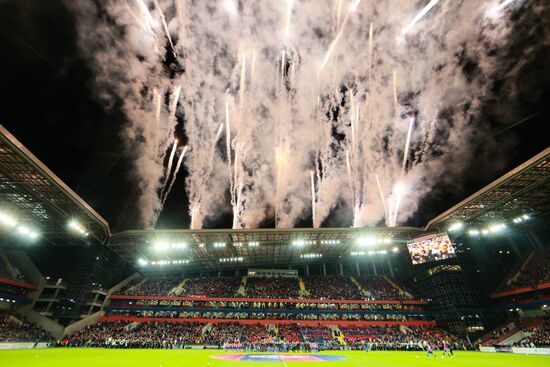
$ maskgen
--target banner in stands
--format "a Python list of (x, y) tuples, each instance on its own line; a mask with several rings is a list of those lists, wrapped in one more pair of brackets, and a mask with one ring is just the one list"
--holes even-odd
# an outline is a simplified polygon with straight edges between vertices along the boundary
[(141, 322), (179, 322), (183, 323), (187, 322), (210, 323), (228, 323), (251, 324), (259, 324), (263, 325), (276, 324), (295, 324), (307, 326), (324, 326), (328, 325), (349, 326), (356, 326), (358, 327), (365, 326), (436, 326), (435, 321), (414, 320), (400, 321), (356, 321), (340, 320), (328, 321), (306, 320), (289, 320), (265, 319), (261, 320), (253, 319), (223, 319), (189, 318), (168, 318), (146, 317), (124, 316), (105, 316), (98, 319), (101, 322), (114, 322), (118, 321)]
[(415, 239), (411, 242), (407, 244), (408, 249), (413, 265), (434, 261), (444, 260), (450, 258), (456, 257), (456, 252), (450, 239), (446, 233), (439, 233), (430, 235)]
[(195, 301), (214, 302), (218, 301), (227, 302), (258, 302), (301, 303), (320, 303), (351, 304), (392, 304), (415, 305), (421, 305), (428, 304), (428, 302), (424, 300), (341, 300), (319, 299), (298, 299), (276, 298), (247, 298), (243, 297), (239, 298), (231, 297), (230, 298), (193, 296), (184, 297), (176, 296), (147, 296), (125, 295), (111, 295), (110, 300), (142, 300), (175, 301)]
[(518, 347), (502, 346), (497, 347), (481, 347), (479, 348), (481, 352), (487, 352), (491, 353), (500, 352), (510, 352), (516, 354), (550, 355), (550, 348), (528, 348)]
[(41, 342), (42, 343), (26, 342), (17, 342), (13, 343), (0, 343), (0, 350), (5, 350), (26, 349), (40, 349), (47, 348), (49, 347), (49, 343)]

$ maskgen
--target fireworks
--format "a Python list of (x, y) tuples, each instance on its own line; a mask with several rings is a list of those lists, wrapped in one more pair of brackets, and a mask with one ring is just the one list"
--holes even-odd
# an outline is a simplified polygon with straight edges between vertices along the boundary
[(347, 13), (337, 34), (333, 41), (331, 43), (326, 53), (320, 68), (324, 69), (334, 50), (339, 41), (343, 34), (343, 32), (350, 16), (358, 7), (362, 0), (355, 0)]
[(311, 186), (312, 214), (312, 218), (313, 226), (314, 228), (318, 228), (319, 226), (316, 219), (316, 215), (315, 204), (316, 200), (315, 195), (315, 186), (314, 173), (311, 169), (310, 174), (311, 182)]
[(403, 27), (402, 33), (405, 34), (409, 32), (413, 26), (429, 12), (440, 0), (431, 0), (413, 19), (404, 29)]
[(412, 116), (409, 121), (408, 133), (407, 134), (404, 150), (404, 154), (403, 158), (402, 169), (403, 173), (405, 172), (409, 153), (409, 149), (411, 136), (414, 123), (415, 120)]
[(179, 157), (178, 161), (177, 161), (175, 169), (167, 189), (164, 194), (162, 201), (163, 206), (168, 196), (172, 189), (178, 173), (180, 169), (183, 159), (184, 158), (188, 148), (189, 147), (185, 146)]
[[(190, 202), (191, 228), (200, 228), (203, 222), (233, 208), (233, 228), (253, 228), (274, 214), (277, 227), (292, 226), (300, 220), (311, 202), (313, 226), (318, 227), (342, 199), (349, 200), (354, 226), (378, 225), (385, 219), (386, 225), (394, 226), (412, 212), (428, 188), (413, 190), (413, 181), (437, 185), (439, 163), (451, 155), (467, 153), (467, 135), (450, 130), (467, 129), (464, 109), (453, 109), (445, 99), (433, 97), (451, 95), (470, 107), (467, 118), (478, 112), (475, 102), (484, 91), (469, 87), (480, 80), (468, 81), (461, 69), (452, 66), (457, 50), (472, 41), (471, 49), (484, 52), (483, 44), (496, 44), (486, 37), (502, 37), (506, 28), (499, 23), (495, 32), (479, 33), (479, 39), (464, 25), (487, 11), (501, 12), (514, 0), (495, 0), (483, 4), (426, 0), (405, 23), (392, 3), (355, 0), (329, 0), (310, 2), (287, 0), (274, 4), (259, 1), (207, 0), (203, 2), (158, 0), (129, 0), (101, 6), (104, 16), (99, 17), (83, 14), (81, 47), (88, 47), (106, 95), (121, 103), (129, 126), (124, 132), (128, 148), (135, 148), (136, 170), (146, 226), (153, 226), (183, 164), (186, 168), (185, 190)], [(479, 79), (490, 77), (491, 58), (483, 53)], [(424, 20), (434, 37), (414, 37), (415, 27)], [(435, 155), (429, 150), (450, 143), (461, 147)], [(179, 149), (172, 136), (183, 137), (190, 146)], [(439, 15), (425, 19), (437, 4), (443, 8)], [(452, 125), (437, 123), (446, 110)], [(442, 80), (453, 80), (450, 94)], [(422, 151), (415, 153), (416, 141), (423, 143)], [(437, 38), (437, 31), (448, 36)], [(409, 42), (402, 43), (404, 33)]]

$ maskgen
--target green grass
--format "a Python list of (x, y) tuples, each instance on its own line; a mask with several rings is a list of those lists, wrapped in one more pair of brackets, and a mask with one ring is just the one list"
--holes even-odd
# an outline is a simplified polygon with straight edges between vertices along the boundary
[(130, 367), (193, 367), (197, 366), (224, 367), (246, 366), (251, 367), (288, 366), (295, 366), (312, 367), (321, 365), (325, 367), (337, 366), (350, 367), (368, 366), (377, 367), (417, 366), (484, 367), (543, 367), (550, 366), (550, 356), (529, 356), (506, 354), (471, 352), (456, 352), (456, 356), (452, 359), (426, 360), (424, 353), (416, 352), (371, 352), (367, 353), (358, 351), (350, 352), (322, 352), (322, 354), (341, 355), (348, 357), (346, 361), (315, 363), (278, 362), (268, 363), (262, 362), (228, 361), (218, 360), (209, 358), (210, 355), (224, 353), (223, 351), (161, 350), (123, 350), (101, 349), (60, 349), (26, 350), (0, 351), (0, 367)]

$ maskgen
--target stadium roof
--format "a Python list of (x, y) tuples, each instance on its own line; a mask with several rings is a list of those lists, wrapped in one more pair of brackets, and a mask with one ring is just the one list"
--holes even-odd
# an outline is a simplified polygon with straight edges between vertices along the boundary
[[(249, 267), (272, 266), (287, 266), (298, 263), (302, 264), (306, 262), (333, 261), (343, 257), (351, 256), (351, 251), (391, 251), (397, 244), (424, 233), (422, 229), (409, 227), (401, 227), (383, 228), (347, 228), (261, 229), (239, 230), (224, 229), (210, 230), (134, 230), (112, 234), (109, 246), (124, 258), (133, 263), (141, 259), (144, 264), (155, 265), (150, 263), (161, 261), (175, 262), (189, 260), (185, 267), (208, 270)], [(169, 270), (167, 265), (164, 269)]]
[[(27, 149), (0, 124), (0, 214), (9, 222), (13, 221), (8, 227), (0, 231), (0, 235), (5, 236), (12, 226), (13, 230), (24, 228), (29, 228), (36, 232), (43, 240), (55, 245), (81, 244), (90, 240), (94, 240), (104, 244), (110, 236), (109, 224)], [(76, 231), (71, 231), (68, 227), (68, 223), (72, 220)]]
[(550, 208), (550, 147), (501, 177), (433, 219), (427, 224), (426, 229), (430, 229), (446, 223), (460, 221), (470, 224), (483, 224), (498, 221), (511, 221), (516, 217), (526, 214), (533, 217), (538, 216), (546, 216)]

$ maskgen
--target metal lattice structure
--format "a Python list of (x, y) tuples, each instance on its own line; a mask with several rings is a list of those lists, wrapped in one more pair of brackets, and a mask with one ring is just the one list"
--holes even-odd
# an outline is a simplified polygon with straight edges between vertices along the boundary
[(108, 223), (52, 172), (0, 124), (0, 205), (3, 211), (9, 212), (17, 216), (18, 220), (27, 224), (38, 231), (42, 239), (52, 244), (75, 244), (82, 243), (83, 238), (68, 231), (67, 224), (71, 219), (77, 220), (90, 235), (84, 240), (94, 240), (104, 244), (108, 239), (110, 232)]
[(526, 213), (532, 216), (538, 216), (542, 217), (547, 215), (550, 207), (550, 148), (547, 148), (536, 156), (499, 178), (482, 189), (433, 219), (427, 224), (426, 229), (430, 229), (451, 222), (461, 221), (470, 224), (481, 225), (497, 221), (509, 221), (515, 217)]
[[(414, 237), (425, 233), (422, 229), (410, 227), (397, 227), (389, 228), (376, 228), (268, 229), (234, 230), (136, 230), (117, 233), (112, 235), (109, 246), (122, 257), (133, 263), (140, 259), (150, 262), (162, 260), (166, 261), (189, 260), (189, 264), (181, 265), (186, 269), (202, 269), (207, 270), (267, 266), (286, 266), (299, 263), (316, 262), (328, 262), (351, 256), (351, 251), (385, 250), (389, 252)], [(155, 249), (155, 244), (159, 242), (170, 244), (186, 244), (185, 248), (178, 250), (171, 249), (165, 252), (160, 252)], [(370, 246), (358, 246), (358, 240), (365, 237), (377, 243)], [(221, 262), (220, 259), (241, 258), (240, 262)], [(299, 255), (314, 254), (322, 256), (305, 259)]]

